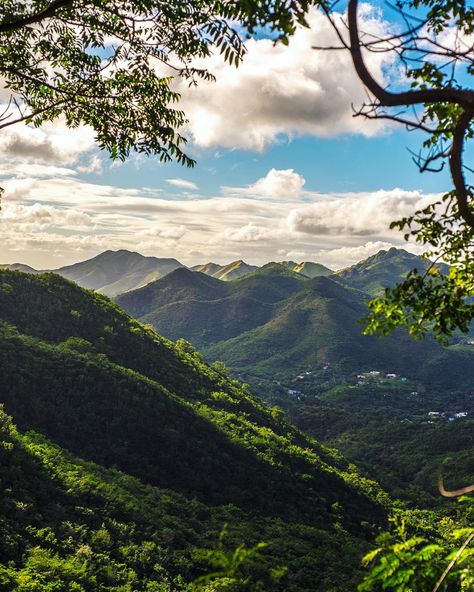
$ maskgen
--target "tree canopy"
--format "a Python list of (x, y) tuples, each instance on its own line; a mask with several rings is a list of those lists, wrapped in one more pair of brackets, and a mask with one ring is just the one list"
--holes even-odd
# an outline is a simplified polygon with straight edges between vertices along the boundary
[(185, 139), (180, 130), (187, 119), (179, 108), (179, 96), (172, 86), (173, 77), (183, 77), (195, 85), (199, 79), (212, 80), (212, 73), (194, 65), (196, 59), (209, 56), (212, 51), (219, 51), (230, 64), (238, 65), (245, 52), (244, 37), (264, 25), (279, 39), (286, 42), (298, 22), (303, 23), (310, 1), (270, 1), (134, 0), (7, 0), (0, 5), (0, 71), (4, 90), (12, 94), (0, 117), (0, 129), (23, 121), (37, 125), (64, 115), (68, 126), (89, 125), (94, 129), (99, 146), (109, 151), (113, 158), (125, 159), (131, 151), (158, 155), (163, 162), (173, 159), (190, 167), (195, 163), (183, 150)]

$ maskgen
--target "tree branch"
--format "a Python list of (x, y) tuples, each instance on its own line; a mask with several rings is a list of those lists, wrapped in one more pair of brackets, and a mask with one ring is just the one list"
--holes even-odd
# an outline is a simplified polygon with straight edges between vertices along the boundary
[(388, 91), (381, 86), (372, 76), (368, 70), (364, 62), (361, 49), (364, 45), (361, 41), (359, 35), (357, 13), (358, 15), (358, 0), (350, 0), (348, 7), (348, 24), (350, 40), (350, 51), (355, 69), (360, 79), (367, 88), (380, 102), (384, 106), (391, 107), (396, 106), (421, 104), (433, 102), (450, 102), (461, 105), (467, 108), (474, 108), (474, 91), (466, 89), (453, 88), (451, 87), (414, 90), (397, 93)]
[(474, 116), (474, 111), (464, 111), (459, 118), (454, 130), (453, 137), (453, 141), (449, 158), (449, 162), (451, 174), (456, 192), (456, 196), (459, 212), (462, 217), (469, 226), (474, 227), (474, 215), (469, 206), (468, 201), (470, 196), (466, 185), (463, 168), (462, 156), (464, 144), (464, 137)]
[(440, 492), (442, 496), (447, 497), (459, 497), (468, 493), (474, 492), (474, 485), (467, 486), (459, 489), (449, 491), (445, 489), (443, 479), (440, 474), (438, 481), (438, 487)]
[(38, 23), (45, 19), (53, 17), (59, 9), (72, 5), (74, 0), (54, 0), (44, 9), (37, 13), (22, 17), (18, 17), (9, 22), (4, 22), (0, 23), (0, 33), (8, 33), (19, 29), (25, 26)]

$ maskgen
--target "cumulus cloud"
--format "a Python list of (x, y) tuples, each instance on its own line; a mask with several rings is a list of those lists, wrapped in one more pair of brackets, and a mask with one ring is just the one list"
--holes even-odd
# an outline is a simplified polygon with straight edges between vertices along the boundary
[(8, 177), (11, 179), (13, 175), (16, 179), (27, 178), (47, 178), (52, 176), (61, 177), (68, 177), (77, 175), (76, 171), (70, 168), (34, 163), (11, 163), (7, 166), (0, 166), (0, 177)]
[[(284, 137), (299, 135), (312, 135), (320, 137), (332, 137), (342, 133), (357, 133), (369, 136), (380, 133), (383, 128), (381, 122), (369, 122), (360, 118), (354, 118), (351, 105), (365, 101), (366, 94), (356, 75), (349, 54), (343, 51), (316, 51), (311, 48), (316, 45), (335, 45), (338, 41), (325, 16), (314, 8), (308, 15), (309, 28), (299, 28), (287, 47), (267, 39), (252, 39), (247, 42), (247, 55), (237, 70), (223, 63), (221, 57), (217, 54), (198, 64), (209, 68), (218, 79), (213, 83), (202, 82), (196, 87), (188, 88), (186, 81), (176, 81), (177, 89), (182, 95), (182, 105), (189, 119), (187, 130), (196, 144), (205, 147), (219, 146), (249, 149), (260, 151)], [(364, 30), (381, 36), (388, 26), (374, 9), (367, 8), (361, 12)], [(386, 53), (370, 53), (365, 57), (369, 67), (379, 81), (384, 78), (384, 68), (394, 59)]]
[(59, 208), (48, 204), (34, 203), (30, 205), (24, 205), (13, 202), (4, 204), (0, 221), (0, 225), (3, 230), (9, 229), (11, 231), (30, 231), (41, 230), (49, 226), (59, 226), (64, 229), (71, 228), (85, 228), (90, 231), (93, 230), (93, 222), (91, 216), (84, 212), (69, 208)]
[(87, 161), (86, 163), (77, 167), (77, 171), (81, 173), (85, 173), (89, 174), (93, 173), (100, 174), (102, 171), (102, 160), (97, 154), (93, 154)]
[[(2, 244), (1, 262), (21, 261), (38, 268), (53, 268), (93, 256), (105, 249), (125, 248), (160, 257), (174, 257), (189, 265), (208, 261), (225, 262), (242, 258), (251, 263), (261, 264), (268, 261), (285, 259), (318, 261), (333, 268), (346, 266), (379, 250), (394, 245), (404, 245), (400, 235), (388, 229), (388, 222), (440, 197), (399, 189), (369, 193), (326, 195), (303, 191), (303, 179), (294, 171), (274, 171), (252, 184), (275, 197), (249, 196), (249, 186), (231, 195), (225, 193), (208, 198), (185, 196), (170, 200), (164, 199), (161, 190), (146, 188), (124, 188), (111, 185), (86, 182), (74, 175), (68, 174), (45, 177), (40, 168), (36, 177), (25, 177), (18, 172), (18, 177), (4, 181), (6, 195), (0, 217)], [(296, 199), (298, 190), (304, 196), (305, 204)], [(268, 179), (280, 182), (273, 184)]]
[(370, 193), (350, 194), (333, 198), (329, 197), (321, 198), (315, 203), (292, 209), (289, 213), (287, 219), (288, 226), (292, 231), (316, 235), (357, 235), (361, 236), (386, 234), (390, 224), (393, 220), (397, 220), (435, 201), (438, 196), (434, 195), (424, 195), (417, 191), (405, 191), (399, 188), (390, 191), (382, 190)]
[(227, 240), (233, 242), (254, 242), (268, 239), (272, 232), (267, 228), (260, 226), (258, 226), (251, 222), (250, 222), (244, 226), (237, 228), (227, 228), (219, 235), (219, 239)]
[(0, 155), (13, 161), (50, 164), (57, 166), (69, 165), (75, 162), (94, 147), (94, 134), (92, 128), (84, 127), (68, 129), (63, 120), (60, 119), (50, 123), (46, 123), (40, 128), (19, 124), (2, 131), (2, 142), (0, 146)]
[(254, 183), (245, 188), (229, 187), (223, 187), (222, 189), (225, 193), (232, 194), (245, 194), (251, 196), (271, 198), (295, 198), (300, 196), (305, 182), (304, 177), (296, 172), (292, 169), (287, 169), (279, 170), (272, 168), (265, 177), (260, 178)]
[(183, 237), (186, 231), (185, 227), (181, 225), (176, 225), (162, 226), (156, 225), (143, 231), (143, 236), (150, 237), (178, 240)]
[(166, 182), (171, 185), (175, 186), (179, 188), (190, 190), (197, 190), (198, 186), (194, 183), (190, 181), (178, 178), (173, 178), (169, 179), (166, 179)]
[(358, 246), (350, 246), (318, 251), (311, 255), (332, 269), (337, 270), (369, 257), (375, 254), (381, 250), (387, 250), (394, 246), (394, 242), (380, 241), (370, 241)]

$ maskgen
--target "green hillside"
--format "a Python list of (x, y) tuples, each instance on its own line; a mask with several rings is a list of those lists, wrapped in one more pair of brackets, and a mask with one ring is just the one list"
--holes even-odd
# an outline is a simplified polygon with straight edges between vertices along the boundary
[(395, 497), (407, 500), (415, 507), (450, 507), (453, 503), (439, 496), (437, 477), (441, 470), (448, 488), (455, 488), (474, 481), (474, 458), (472, 454), (474, 443), (474, 402), (470, 389), (447, 392), (443, 389), (424, 388), (421, 384), (387, 377), (383, 374), (369, 375), (360, 380), (356, 378), (335, 385), (331, 380), (317, 382), (309, 376), (299, 388), (305, 392), (299, 397), (281, 398), (292, 422), (311, 435), (339, 449), (370, 476), (375, 477)]
[(422, 381), (426, 384), (455, 388), (470, 385), (474, 377), (474, 357), (471, 351), (444, 348), (432, 340), (417, 342), (401, 331), (381, 341), (375, 337), (362, 335), (360, 321), (365, 313), (365, 295), (352, 289), (342, 286), (328, 278), (321, 277), (305, 282), (303, 289), (278, 305), (270, 321), (234, 338), (207, 348), (205, 352), (209, 359), (220, 359), (234, 369), (269, 376), (287, 377), (307, 368), (315, 369), (326, 364), (336, 367), (343, 373), (355, 373), (374, 369), (390, 372), (396, 372)]
[(425, 270), (429, 264), (426, 260), (403, 249), (399, 249), (392, 247), (388, 251), (382, 250), (372, 256), (350, 267), (338, 271), (335, 275), (335, 279), (340, 279), (349, 285), (373, 296), (381, 295), (386, 287), (391, 287), (403, 280), (408, 272), (416, 268), (420, 271)]
[[(217, 524), (228, 522), (235, 538), (241, 535), (251, 542), (256, 537), (274, 543), (276, 556), (284, 556), (289, 569), (285, 590), (304, 591), (346, 590), (356, 571), (357, 558), (376, 524), (384, 521), (385, 510), (379, 500), (385, 499), (377, 485), (361, 478), (339, 453), (323, 446), (286, 424), (279, 415), (258, 402), (244, 385), (226, 378), (219, 368), (208, 367), (186, 342), (178, 347), (133, 320), (103, 296), (82, 289), (55, 274), (31, 275), (5, 271), (0, 272), (0, 306), (2, 325), (0, 341), (0, 400), (22, 433), (32, 429), (56, 444), (44, 443), (43, 437), (11, 435), (14, 463), (7, 479), (21, 481), (15, 488), (18, 523), (0, 522), (0, 527), (10, 533), (6, 540), (17, 571), (28, 570), (37, 558), (35, 545), (48, 550), (40, 556), (66, 577), (93, 577), (93, 566), (85, 576), (80, 570), (85, 566), (70, 556), (86, 545), (92, 549), (91, 557), (102, 544), (105, 564), (109, 558), (130, 567), (131, 555), (124, 556), (130, 531), (135, 545), (142, 545), (142, 532), (160, 544), (162, 556), (174, 558), (169, 573), (187, 576), (196, 567), (176, 556), (174, 550), (216, 536)], [(35, 481), (20, 476), (35, 469), (22, 468), (32, 461), (42, 472)], [(171, 534), (161, 537), (157, 519), (162, 520)], [(200, 500), (181, 512), (183, 498)], [(146, 564), (138, 578), (150, 577), (150, 562)], [(83, 520), (98, 530), (108, 531), (92, 536)], [(109, 590), (94, 584), (84, 584), (84, 590)], [(8, 508), (12, 494), (10, 489), (2, 495)], [(41, 498), (52, 500), (41, 511)], [(348, 559), (341, 554), (341, 547), (347, 549)], [(58, 542), (68, 537), (69, 547)], [(167, 506), (163, 508), (162, 495), (167, 496)], [(36, 534), (36, 523), (45, 534)], [(150, 486), (168, 490), (162, 494)], [(118, 574), (130, 573), (125, 566)], [(69, 513), (68, 504), (78, 509)], [(65, 560), (69, 571), (60, 567)]]
[(54, 272), (59, 274), (66, 278), (74, 281), (84, 288), (96, 290), (109, 296), (113, 296), (144, 285), (182, 266), (176, 259), (161, 259), (154, 257), (145, 257), (137, 253), (125, 250), (113, 251), (108, 250), (91, 259), (54, 270)]
[[(266, 539), (272, 543), (261, 555), (254, 569), (262, 586), (271, 592), (277, 592), (283, 588), (289, 592), (336, 591), (352, 588), (357, 577), (358, 555), (367, 546), (339, 529), (325, 530), (306, 524), (247, 514), (232, 506), (210, 506), (187, 498), (168, 489), (159, 489), (114, 469), (109, 469), (81, 459), (34, 432), (20, 433), (7, 415), (0, 411), (0, 534), (0, 580), (3, 592), (120, 592), (127, 591), (192, 592), (187, 584), (212, 568), (196, 552), (202, 548), (215, 548), (223, 524), (229, 524), (226, 546), (231, 550), (244, 541), (249, 546)], [(279, 565), (287, 566), (288, 570), (281, 583), (274, 587), (266, 574)]]
[(474, 377), (474, 357), (468, 348), (443, 348), (432, 340), (415, 342), (402, 330), (381, 342), (376, 337), (362, 336), (360, 320), (366, 315), (366, 294), (326, 277), (310, 279), (273, 262), (240, 279), (225, 283), (189, 270), (179, 270), (139, 290), (130, 292), (117, 298), (117, 302), (128, 312), (143, 322), (151, 324), (161, 333), (174, 340), (184, 337), (200, 348), (209, 360), (222, 360), (236, 371), (265, 376), (293, 377), (303, 370), (316, 369), (329, 363), (342, 373), (356, 373), (373, 369), (400, 373), (428, 384), (450, 388), (469, 384)]
[(167, 276), (140, 289), (126, 293), (116, 298), (117, 303), (139, 320), (152, 325), (169, 338), (174, 340), (184, 337), (200, 348), (234, 337), (271, 319), (276, 304), (301, 288), (304, 278), (298, 274), (286, 270), (276, 264), (269, 264), (236, 280), (224, 282), (197, 272), (184, 269), (178, 269)]

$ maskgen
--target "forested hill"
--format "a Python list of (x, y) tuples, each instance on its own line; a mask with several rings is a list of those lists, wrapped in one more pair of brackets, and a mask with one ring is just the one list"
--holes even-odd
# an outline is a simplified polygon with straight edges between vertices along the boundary
[[(416, 269), (420, 272), (424, 271), (431, 265), (430, 261), (405, 250), (393, 247), (387, 250), (382, 250), (370, 257), (351, 266), (337, 272), (334, 277), (355, 288), (374, 296), (383, 294), (385, 288), (394, 286), (397, 283), (403, 281), (409, 271)], [(447, 271), (447, 266), (443, 264), (437, 264), (437, 267), (441, 267), (443, 272)]]
[[(234, 370), (267, 377), (293, 378), (303, 371), (315, 371), (329, 363), (341, 373), (358, 373), (373, 370), (398, 373), (441, 388), (456, 388), (471, 384), (474, 379), (474, 355), (466, 348), (444, 348), (429, 338), (417, 343), (401, 330), (383, 340), (383, 348), (377, 338), (362, 335), (361, 319), (367, 314), (366, 301), (370, 296), (339, 281), (338, 276), (306, 278), (280, 264), (269, 264), (237, 280), (223, 282), (196, 272), (180, 269), (142, 288), (117, 297), (117, 302), (128, 312), (143, 322), (151, 324), (161, 333), (174, 340), (183, 337), (195, 344), (209, 360), (222, 360)], [(371, 281), (369, 271), (363, 275), (373, 286), (379, 279), (380, 266), (376, 264), (376, 272)], [(399, 259), (400, 253), (386, 253), (386, 257)]]
[[(80, 458), (117, 469), (155, 487), (163, 488), (204, 504), (202, 521), (211, 520), (222, 504), (232, 504), (240, 512), (238, 520), (231, 521), (230, 528), (239, 530), (238, 524), (253, 524), (256, 531), (277, 529), (266, 538), (288, 537), (288, 590), (347, 590), (348, 581), (355, 573), (359, 554), (385, 516), (384, 495), (375, 483), (366, 481), (336, 452), (321, 445), (289, 426), (280, 416), (256, 400), (244, 385), (226, 378), (220, 366), (208, 367), (186, 342), (176, 346), (135, 321), (105, 297), (82, 289), (55, 274), (28, 275), (4, 270), (0, 272), (1, 364), (0, 400), (21, 431), (33, 429)], [(312, 542), (307, 551), (305, 573), (297, 565), (301, 546), (308, 535)], [(337, 558), (342, 539), (351, 559)], [(49, 540), (40, 542), (54, 553), (58, 550)], [(78, 482), (67, 491), (85, 491)], [(100, 521), (102, 509), (89, 509)], [(113, 483), (115, 478), (101, 474), (106, 483)], [(54, 470), (49, 462), (41, 460), (47, 471)], [(57, 507), (65, 501), (58, 493)]]

